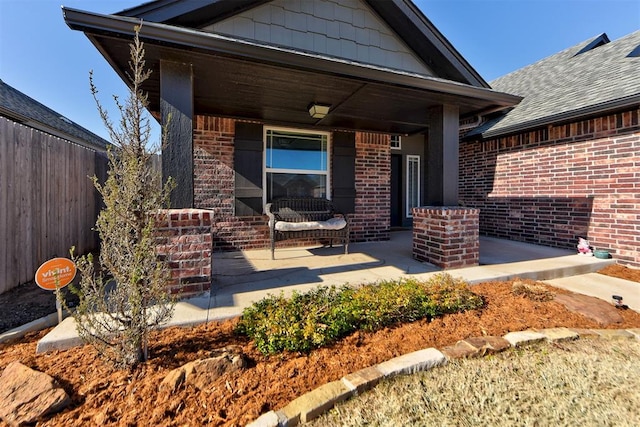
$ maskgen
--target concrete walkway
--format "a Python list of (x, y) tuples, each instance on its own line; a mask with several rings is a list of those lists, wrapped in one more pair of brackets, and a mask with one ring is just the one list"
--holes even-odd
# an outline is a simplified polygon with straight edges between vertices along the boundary
[[(440, 270), (434, 266), (411, 259), (411, 231), (393, 232), (391, 241), (350, 244), (350, 254), (344, 255), (342, 247), (286, 248), (276, 250), (276, 261), (271, 260), (269, 250), (261, 250), (214, 254), (214, 278), (211, 293), (181, 301), (176, 306), (174, 316), (167, 326), (187, 326), (239, 316), (244, 308), (270, 294), (303, 292), (319, 285), (361, 284), (407, 277), (426, 279)], [(577, 255), (572, 251), (482, 237), (480, 249), (480, 266), (446, 271), (451, 275), (475, 283), (496, 280), (508, 280), (516, 277), (547, 281), (553, 285), (588, 294), (610, 301), (613, 294), (621, 294), (629, 307), (640, 311), (640, 283), (611, 281), (605, 276), (591, 274), (614, 261)], [(38, 343), (37, 352), (66, 349), (80, 344), (72, 318), (67, 318)]]

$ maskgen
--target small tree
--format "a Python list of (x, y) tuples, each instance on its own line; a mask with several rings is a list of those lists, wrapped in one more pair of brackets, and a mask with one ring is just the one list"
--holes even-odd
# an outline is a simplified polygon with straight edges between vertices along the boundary
[(102, 185), (94, 175), (93, 182), (103, 199), (104, 207), (99, 214), (95, 227), (102, 241), (98, 264), (91, 255), (76, 258), (81, 277), (78, 292), (80, 301), (74, 315), (80, 337), (95, 347), (99, 353), (120, 367), (132, 367), (148, 358), (147, 348), (150, 330), (167, 321), (173, 313), (174, 302), (167, 291), (169, 274), (165, 264), (156, 254), (154, 227), (163, 206), (168, 206), (169, 195), (173, 185), (170, 179), (162, 186), (160, 172), (151, 167), (152, 156), (159, 148), (147, 149), (151, 133), (147, 109), (148, 99), (141, 87), (151, 74), (151, 70), (146, 70), (144, 45), (139, 39), (139, 27), (136, 27), (134, 40), (130, 45), (130, 92), (123, 105), (115, 95), (114, 100), (120, 112), (118, 126), (114, 125), (97, 97), (98, 92), (90, 72), (90, 87), (100, 115), (114, 145), (108, 152), (109, 168), (106, 182)]

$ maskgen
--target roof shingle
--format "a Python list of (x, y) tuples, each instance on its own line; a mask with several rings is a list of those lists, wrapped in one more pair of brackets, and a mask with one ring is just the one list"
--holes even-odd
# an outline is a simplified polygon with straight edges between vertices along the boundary
[(109, 143), (104, 139), (21, 92), (11, 86), (0, 80), (0, 116), (7, 116), (26, 125), (43, 131), (104, 152)]
[[(612, 42), (604, 34), (586, 41), (490, 82), (492, 88), (499, 91), (524, 96), (523, 100), (508, 113), (487, 122), (467, 134), (467, 137), (481, 135), (486, 138), (520, 131), (586, 115), (640, 103), (640, 57), (628, 56), (633, 51), (640, 46), (640, 30)], [(580, 53), (589, 44), (594, 44), (590, 49)]]

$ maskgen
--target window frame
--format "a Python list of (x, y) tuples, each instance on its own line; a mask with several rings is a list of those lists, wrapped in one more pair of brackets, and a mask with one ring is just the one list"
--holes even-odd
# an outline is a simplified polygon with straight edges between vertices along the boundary
[(416, 203), (416, 207), (420, 206), (421, 200), (421, 155), (406, 155), (406, 185), (405, 200), (406, 218), (413, 218), (413, 217), (410, 205), (411, 198), (410, 193), (411, 186), (410, 185), (411, 179), (410, 175), (411, 171), (411, 164), (414, 163), (415, 165), (416, 179)]
[[(390, 138), (390, 148), (393, 150), (401, 150), (402, 148), (402, 139), (401, 135), (391, 135)], [(397, 146), (395, 145), (394, 144), (394, 138), (397, 138)]]
[[(274, 126), (263, 126), (263, 154), (262, 167), (263, 171), (262, 175), (263, 191), (263, 207), (270, 201), (267, 200), (268, 188), (267, 175), (269, 172), (274, 173), (292, 173), (309, 174), (326, 175), (326, 198), (331, 201), (331, 165), (332, 161), (331, 150), (331, 132), (284, 127)], [(326, 136), (327, 143), (326, 148), (327, 156), (326, 167), (326, 171), (303, 169), (267, 168), (266, 161), (267, 163), (268, 142), (267, 135), (269, 131), (278, 131), (311, 135), (321, 135)]]

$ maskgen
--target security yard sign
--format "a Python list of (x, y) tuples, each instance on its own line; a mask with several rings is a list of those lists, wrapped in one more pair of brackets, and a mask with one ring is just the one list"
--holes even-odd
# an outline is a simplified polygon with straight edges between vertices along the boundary
[(61, 289), (71, 283), (75, 277), (77, 271), (74, 262), (66, 258), (54, 258), (42, 264), (38, 269), (35, 276), (35, 280), (38, 286), (43, 289), (55, 291), (57, 289)]

